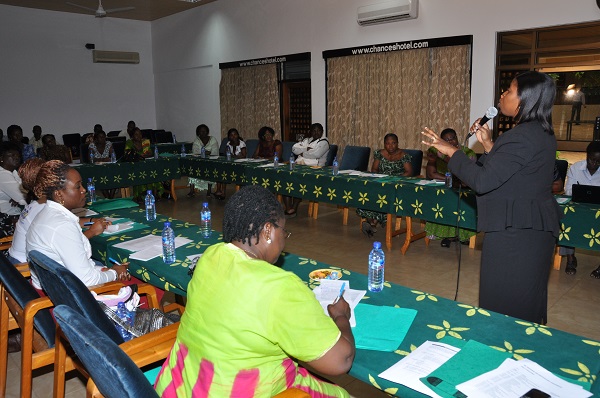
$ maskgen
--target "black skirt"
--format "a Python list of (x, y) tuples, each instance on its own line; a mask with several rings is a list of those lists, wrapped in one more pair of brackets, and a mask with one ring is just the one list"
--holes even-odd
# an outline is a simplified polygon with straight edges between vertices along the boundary
[(481, 264), (479, 302), (479, 306), (483, 308), (532, 322), (543, 324), (547, 323), (547, 288), (553, 253), (556, 240), (552, 232), (529, 229), (518, 229), (510, 228), (505, 230), (496, 232), (487, 232), (484, 239)]

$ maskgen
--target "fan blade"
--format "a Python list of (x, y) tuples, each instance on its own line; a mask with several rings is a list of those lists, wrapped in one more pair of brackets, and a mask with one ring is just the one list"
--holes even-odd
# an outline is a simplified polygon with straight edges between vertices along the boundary
[(110, 13), (126, 11), (135, 10), (135, 7), (125, 7), (121, 8), (105, 9), (106, 13)]
[(98, 10), (91, 8), (77, 4), (69, 2), (66, 2), (66, 4), (83, 9), (90, 11), (94, 13)]

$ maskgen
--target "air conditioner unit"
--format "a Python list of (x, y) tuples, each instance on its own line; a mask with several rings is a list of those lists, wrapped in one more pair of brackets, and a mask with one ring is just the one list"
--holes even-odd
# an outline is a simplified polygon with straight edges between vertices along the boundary
[(362, 26), (367, 25), (377, 24), (417, 18), (418, 14), (418, 0), (395, 0), (359, 7), (357, 14), (357, 23)]
[(94, 63), (118, 63), (137, 64), (140, 62), (139, 53), (137, 52), (106, 51), (98, 50), (92, 50), (93, 60)]

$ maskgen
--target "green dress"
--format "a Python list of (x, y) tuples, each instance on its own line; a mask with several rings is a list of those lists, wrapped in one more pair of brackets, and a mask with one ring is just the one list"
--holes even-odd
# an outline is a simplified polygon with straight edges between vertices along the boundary
[[(431, 239), (436, 239), (453, 238), (457, 236), (456, 231), (456, 227), (448, 225), (439, 224), (432, 222), (427, 222), (425, 228), (427, 237)], [(436, 160), (436, 168), (438, 173), (445, 174), (448, 170), (447, 163), (443, 158), (437, 157)], [(471, 230), (459, 229), (459, 233), (458, 236), (460, 241), (468, 241), (471, 237), (476, 235), (476, 232)], [(476, 155), (474, 151), (467, 147), (461, 147), (461, 150), (471, 159), (476, 160)], [(437, 156), (437, 149), (430, 147), (428, 152)]]
[[(405, 172), (404, 163), (410, 163), (412, 159), (412, 155), (405, 154), (400, 160), (394, 161), (387, 160), (381, 153), (381, 149), (374, 152), (374, 158), (379, 160), (379, 166), (378, 173), (396, 176), (402, 176)], [(372, 219), (378, 221), (381, 225), (385, 225), (387, 218), (387, 214), (385, 213), (362, 209), (357, 209), (356, 212), (361, 218)]]

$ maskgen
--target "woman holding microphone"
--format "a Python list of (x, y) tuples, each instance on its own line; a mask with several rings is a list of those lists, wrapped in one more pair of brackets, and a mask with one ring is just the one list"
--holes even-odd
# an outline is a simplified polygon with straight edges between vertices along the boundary
[(556, 92), (555, 84), (548, 75), (533, 71), (517, 75), (508, 89), (500, 96), (499, 107), (502, 114), (513, 118), (517, 126), (497, 137), (496, 143), (492, 141), (492, 134), (487, 125), (479, 126), (479, 118), (471, 128), (484, 148), (484, 155), (475, 163), (455, 147), (440, 139), (438, 134), (427, 128), (422, 133), (425, 138), (423, 143), (434, 147), (450, 158), (448, 165), (449, 170), (477, 192), (478, 220), (478, 231), (485, 231), (481, 262), (479, 306), (497, 312), (541, 324), (547, 323), (547, 286), (553, 250), (559, 231), (560, 210), (551, 193), (556, 149), (556, 143), (552, 123), (552, 109)]

